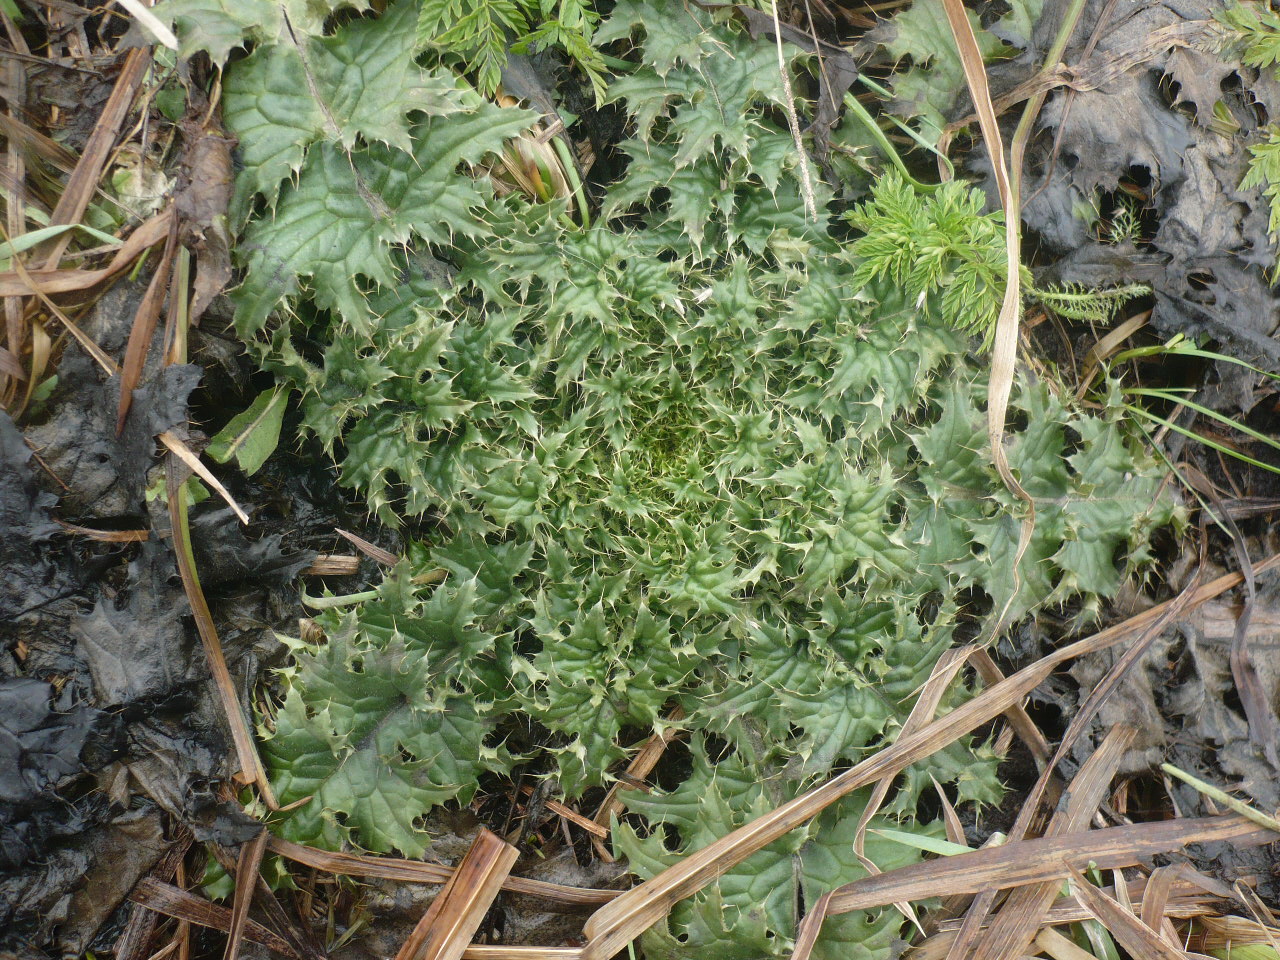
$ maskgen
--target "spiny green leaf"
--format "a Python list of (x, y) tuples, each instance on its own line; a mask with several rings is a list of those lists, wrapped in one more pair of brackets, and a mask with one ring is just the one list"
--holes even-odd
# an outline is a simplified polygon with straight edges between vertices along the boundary
[(371, 323), (362, 284), (364, 280), (392, 287), (397, 282), (391, 248), (415, 235), (428, 242), (447, 243), (453, 235), (482, 232), (470, 212), (484, 203), (488, 190), (455, 172), (460, 162), (476, 163), (530, 123), (528, 113), (485, 106), (471, 113), (424, 119), (412, 127), (413, 154), (376, 144), (348, 152), (326, 141), (312, 148), (296, 185), (283, 188), (273, 216), (252, 221), (247, 228), (239, 248), (247, 271), (246, 281), (236, 294), (238, 326), (245, 332), (257, 331), (280, 301), (295, 296), (307, 279), (318, 303), (339, 313), (359, 331)]
[(596, 32), (595, 42), (600, 45), (630, 37), (637, 26), (645, 32), (642, 48), (643, 62), (651, 66), (658, 76), (664, 77), (679, 63), (696, 69), (705, 55), (714, 48), (715, 39), (707, 29), (707, 14), (694, 5), (672, 4), (663, 9), (656, 8), (650, 0), (620, 0), (614, 5), (611, 15)]
[[(892, 108), (903, 116), (923, 118), (922, 134), (930, 143), (937, 140), (965, 86), (964, 72), (953, 34), (940, 4), (918, 0), (875, 29), (870, 37), (882, 45), (890, 56), (900, 61), (909, 60), (908, 65), (893, 76), (891, 85), (894, 96)], [(966, 11), (983, 60), (987, 61), (1016, 52), (1001, 42), (1001, 37), (1024, 48), (1029, 43), (1032, 29), (1040, 16), (1041, 0), (1013, 0), (1008, 9), (988, 30), (982, 28), (975, 12)]]
[(251, 55), (228, 70), (225, 92), (225, 117), (229, 129), (240, 142), (246, 172), (237, 183), (237, 207), (242, 213), (249, 198), (258, 193), (273, 205), (281, 181), (300, 169), (308, 146), (323, 139), (351, 150), (358, 142), (387, 144), (407, 151), (412, 149), (408, 126), (411, 112), (442, 115), (464, 109), (454, 81), (422, 69), (413, 60), (412, 22), (416, 8), (414, 0), (398, 0), (379, 18), (355, 20), (328, 37), (307, 38), (300, 43), (261, 44)]
[(155, 16), (175, 30), (179, 40), (179, 57), (188, 58), (203, 50), (207, 52), (215, 64), (223, 64), (232, 50), (254, 41), (275, 41), (283, 28), (283, 7), (275, 0), (163, 0), (154, 7)]
[(224, 64), (232, 50), (250, 43), (273, 44), (322, 34), (327, 18), (337, 10), (350, 8), (365, 9), (369, 0), (163, 0), (154, 7), (155, 16), (175, 30), (180, 42), (178, 53), (184, 59), (205, 50), (216, 65)]
[[(375, 632), (351, 619), (330, 622), (329, 640), (315, 646), (295, 646), (295, 666), (289, 670), (285, 700), (275, 718), (275, 731), (264, 744), (278, 798), (285, 804), (311, 797), (282, 823), (285, 835), (301, 842), (321, 842), (332, 848), (348, 838), (369, 850), (421, 856), (427, 848), (418, 820), (443, 801), (471, 796), (480, 770), (506, 770), (511, 762), (504, 752), (484, 743), (493, 721), (481, 713), (472, 698), (452, 695), (438, 680), (464, 668), (453, 645), (459, 623), (469, 631), (475, 616), (470, 593), (442, 592), (440, 603), (426, 605), (416, 619), (401, 619), (391, 631)], [(477, 657), (493, 654), (494, 638), (477, 634), (470, 654)], [(436, 623), (453, 624), (442, 644)]]

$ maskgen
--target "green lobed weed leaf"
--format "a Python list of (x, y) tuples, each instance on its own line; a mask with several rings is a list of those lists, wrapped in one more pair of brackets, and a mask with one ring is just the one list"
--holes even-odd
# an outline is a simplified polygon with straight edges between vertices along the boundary
[(228, 463), (233, 457), (246, 475), (253, 475), (270, 456), (278, 445), (285, 409), (292, 390), (275, 388), (261, 392), (247, 410), (232, 419), (225, 428), (211, 439), (205, 452), (219, 463)]

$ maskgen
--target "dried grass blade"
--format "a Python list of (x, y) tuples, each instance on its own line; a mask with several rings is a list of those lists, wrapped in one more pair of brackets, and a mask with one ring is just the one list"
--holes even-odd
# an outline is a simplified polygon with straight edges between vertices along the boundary
[(1000, 891), (995, 887), (978, 892), (966, 912), (964, 918), (946, 955), (946, 960), (964, 960), (971, 955), (972, 949), (983, 929), (985, 922)]
[[(447, 883), (454, 873), (451, 868), (417, 861), (324, 851), (298, 844), (272, 836), (267, 841), (268, 850), (301, 864), (344, 876), (386, 879), (435, 884)], [(610, 902), (619, 895), (619, 891), (589, 889), (509, 876), (503, 883), (504, 890), (567, 904), (582, 905), (598, 905)]]
[[(1168, 624), (1199, 604), (1203, 595), (1199, 586), (1203, 567), (1199, 567), (1183, 591), (1171, 600), (1145, 612), (1149, 614), (1159, 611), (1158, 615), (1148, 621), (1133, 644), (1121, 654), (1101, 681), (1092, 689), (1071, 720), (1053, 756), (1032, 787), (1010, 832), (1010, 838), (1016, 841), (1028, 835), (1029, 827), (1040, 814), (1041, 803), (1054, 771), (1131, 668), (1143, 656), (1154, 640)], [(1278, 555), (1271, 560), (1280, 560)], [(1141, 615), (1130, 622), (1136, 622)]]
[(489, 830), (482, 828), (445, 887), (433, 901), (397, 954), (396, 960), (460, 960), (498, 894), (518, 856), (518, 851)]
[(1237, 899), (1241, 900), (1250, 912), (1257, 930), (1262, 936), (1253, 942), (1266, 942), (1280, 957), (1280, 929), (1277, 929), (1275, 916), (1257, 894), (1239, 881), (1235, 881), (1234, 888)]
[[(0, 373), (19, 381), (27, 380), (27, 375), (15, 353), (7, 348), (0, 346)], [(14, 332), (14, 324), (9, 324), (11, 307), (17, 315), (17, 334), (10, 337), (10, 342), (21, 343), (21, 304), (13, 298), (5, 298), (7, 331)]]
[[(1232, 891), (1237, 899), (1241, 901), (1251, 913), (1255, 921), (1264, 926), (1273, 927), (1277, 925), (1276, 917), (1269, 907), (1261, 899), (1255, 891), (1251, 889), (1238, 879), (1233, 885)], [(1280, 955), (1280, 946), (1276, 946), (1277, 952)]]
[(1020, 582), (1017, 570), (1030, 542), (1035, 522), (1035, 503), (1013, 474), (1004, 449), (1005, 423), (1015, 374), (1021, 307), (1020, 274), (1020, 212), (1015, 194), (1010, 185), (1003, 144), (981, 53), (961, 0), (942, 0), (987, 147), (1005, 218), (1007, 282), (993, 337), (987, 412), (987, 432), (994, 464), (1007, 489), (1026, 505), (1027, 515), (1023, 520), (1013, 567), (1014, 577), (1013, 592), (992, 628), (993, 636), (1003, 631), (1014, 599), (1019, 592)]
[(314, 556), (310, 565), (301, 571), (301, 575), (308, 576), (350, 576), (358, 573), (360, 561), (358, 557), (351, 555), (318, 554)]
[(1074, 866), (1067, 865), (1075, 896), (1131, 955), (1148, 960), (1187, 960), (1187, 954), (1167, 942), (1116, 901), (1091, 884)]
[(1173, 886), (1181, 873), (1182, 865), (1158, 867), (1149, 878), (1143, 899), (1136, 912), (1142, 923), (1152, 930), (1163, 930), (1165, 939), (1176, 944), (1176, 940), (1171, 940), (1169, 934), (1169, 924), (1166, 914)]
[(229, 929), (223, 960), (237, 960), (244, 929), (253, 900), (265, 847), (267, 832), (264, 827), (254, 838), (241, 846), (235, 872), (235, 887)]
[(801, 921), (798, 927), (796, 939), (790, 960), (809, 960), (820, 933), (822, 924), (827, 914), (833, 892), (829, 891), (823, 894)]
[(399, 562), (399, 557), (354, 534), (339, 528), (335, 531), (351, 543), (364, 554), (374, 560), (385, 565), (392, 566)]
[[(1207, 916), (1219, 912), (1219, 907), (1214, 904), (1218, 897), (1185, 893), (1189, 884), (1178, 884), (1179, 895), (1170, 900), (1165, 910), (1165, 917), (1184, 919)], [(961, 920), (946, 920), (941, 924), (939, 932), (928, 939), (911, 946), (905, 956), (906, 960), (942, 960), (954, 939), (961, 924)], [(1074, 897), (1059, 898), (1045, 916), (1046, 927), (1041, 927), (1041, 932), (1050, 927), (1071, 924), (1093, 919), (1093, 914), (1083, 908)], [(1136, 907), (1141, 907), (1145, 878), (1127, 882), (1127, 888)]]
[[(19, 296), (34, 294), (77, 340), (83, 348), (108, 375), (113, 375), (117, 370), (114, 360), (108, 355), (63, 312), (48, 296), (48, 291), (41, 287), (24, 265), (20, 257), (15, 255), (11, 261), (14, 265), (16, 275), (22, 279), (24, 287)], [(29, 388), (28, 395), (36, 382), (35, 365), (33, 361), (33, 372), (28, 384)], [(12, 242), (7, 230), (0, 230), (0, 234), (5, 242)]]
[(1190, 844), (1220, 840), (1246, 846), (1267, 843), (1272, 835), (1244, 817), (1233, 815), (1135, 824), (1027, 840), (917, 864), (848, 884), (833, 895), (830, 911), (831, 915), (872, 908), (902, 899), (915, 900), (957, 892), (976, 892), (993, 887), (1012, 887), (1066, 878), (1068, 864), (1095, 865), (1101, 870), (1134, 865), (1147, 857), (1179, 850)]
[[(21, 145), (11, 136), (6, 136), (5, 165), (7, 234), (12, 237), (21, 235), (25, 231), (26, 181), (26, 166)], [(26, 380), (26, 374), (19, 359), (25, 339), (25, 330), (22, 301), (6, 299), (4, 304), (6, 341), (7, 345), (0, 368), (6, 376), (16, 381)], [(14, 122), (20, 124), (16, 117), (26, 106), (26, 70), (18, 57), (8, 57), (3, 64), (3, 81), (5, 85), (7, 106)], [(22, 34), (5, 11), (0, 10), (0, 15), (13, 50), (21, 54), (30, 54)], [(0, 395), (7, 399), (11, 394), (9, 384), (0, 379)]]
[(127, 270), (143, 251), (164, 239), (168, 232), (171, 213), (166, 210), (139, 225), (120, 246), (107, 266), (97, 270), (18, 269), (0, 272), (0, 297), (19, 297), (39, 292), (49, 295), (79, 291), (95, 286)]
[(170, 431), (166, 431), (158, 435), (162, 443), (191, 470), (213, 489), (230, 507), (242, 524), (248, 524), (249, 520), (248, 515), (241, 509), (225, 486), (217, 479), (180, 437)]
[[(1066, 810), (1055, 814), (1047, 831), (1049, 837), (1084, 831), (1105, 797), (1118, 764), (1136, 735), (1136, 731), (1132, 726), (1118, 725), (1111, 729), (1098, 749), (1089, 757), (1070, 785)], [(994, 960), (1017, 960), (1024, 955), (1047, 911), (1057, 897), (1061, 885), (1055, 880), (1014, 889), (975, 947), (975, 955)]]
[(150, 536), (150, 531), (146, 529), (118, 530), (102, 530), (86, 527), (71, 523), (55, 518), (56, 522), (68, 532), (80, 535), (101, 542), (117, 543), (132, 542), (143, 542), (148, 540)]
[(199, 581), (191, 545), (184, 492), (180, 479), (179, 457), (176, 453), (170, 456), (166, 469), (166, 484), (174, 550), (183, 585), (230, 730), (242, 771), (257, 787), (268, 807), (274, 811), (278, 805), (258, 754), (222, 651), (221, 644)]
[(934, 776), (930, 773), (930, 779), (938, 796), (941, 809), (947, 838), (950, 842), (962, 845), (966, 844), (964, 828), (954, 807), (942, 786)]
[[(24, 122), (15, 115), (1, 113), (0, 118), (0, 135), (15, 146), (21, 148), (47, 162), (61, 172), (69, 175), (76, 165), (77, 157), (62, 144)], [(27, 53), (20, 52), (18, 48), (21, 34), (15, 39), (16, 26), (8, 33), (12, 50), (7, 51), (9, 60), (19, 62), (28, 58), (34, 62), (44, 63), (42, 58), (31, 56), (24, 40), (20, 45)], [(79, 70), (63, 61), (61, 66), (68, 70)], [(7, 31), (11, 22), (5, 17)], [(96, 71), (88, 71), (97, 76)]]
[[(546, 810), (557, 815), (570, 822), (575, 824), (594, 836), (601, 838), (607, 838), (610, 833), (607, 829), (562, 803), (553, 799), (547, 799), (543, 801)], [(533, 787), (526, 784), (519, 791), (526, 796), (532, 796), (535, 792)]]
[[(946, 651), (935, 664), (921, 690), (902, 728), (900, 736), (914, 733), (932, 721), (952, 681), (977, 648), (973, 644)], [(853, 845), (854, 852), (864, 867), (872, 874), (879, 872), (878, 867), (865, 856), (865, 833), (870, 822), (881, 806), (895, 778), (888, 776), (878, 782), (857, 824)]]
[[(1280, 930), (1265, 924), (1239, 916), (1206, 916), (1200, 921), (1204, 931), (1196, 937), (1197, 946), (1201, 949), (1214, 951), (1215, 956), (1239, 957), (1248, 955), (1245, 947), (1265, 944), (1280, 954)], [(1265, 947), (1253, 955), (1267, 956)]]
[[(147, 948), (154, 933), (158, 917), (156, 912), (135, 903), (124, 929), (113, 948), (115, 960), (143, 960)], [(186, 828), (181, 828), (177, 838), (146, 875), (161, 882), (169, 882), (174, 876), (192, 843), (192, 836)]]
[[(52, 340), (39, 318), (32, 320), (30, 329), (31, 341), (30, 371), (26, 386), (26, 392), (21, 405), (22, 410), (30, 403), (35, 389), (43, 378), (45, 370), (49, 367), (52, 354)], [(65, 490), (67, 485), (63, 484)]]
[(1126, 320), (1097, 341), (1086, 353), (1082, 363), (1076, 395), (1077, 399), (1082, 400), (1100, 369), (1101, 363), (1118, 350), (1121, 344), (1148, 323), (1153, 311), (1147, 310)]
[[(932, 721), (950, 685), (976, 648), (972, 644), (946, 651), (933, 667), (919, 694), (899, 735), (914, 733)], [(870, 876), (881, 872), (878, 866), (865, 855), (865, 834), (870, 821), (879, 810), (888, 794), (896, 776), (886, 776), (877, 783), (857, 823), (853, 845), (854, 854)], [(904, 901), (893, 904), (895, 908), (915, 926), (923, 932), (922, 927), (911, 904)]]
[[(296, 923), (279, 903), (273, 891), (259, 872), (255, 877), (256, 895), (254, 902), (270, 928), (285, 939), (296, 954), (304, 960), (325, 960), (325, 954), (308, 927)], [(208, 847), (228, 876), (238, 876), (238, 857), (232, 854), (229, 849), (215, 843)]]
[[(208, 928), (225, 932), (231, 927), (231, 910), (203, 899), (177, 887), (150, 877), (143, 877), (128, 896), (130, 900), (160, 914)], [(286, 940), (252, 919), (245, 921), (243, 931), (245, 939), (264, 945), (276, 953), (294, 960), (303, 960)]]
[[(1006, 712), (1005, 716), (1013, 730), (1018, 734), (1032, 754), (1038, 766), (1043, 767), (1048, 761), (1052, 751), (1049, 743), (1032, 720), (1021, 703)], [(970, 662), (986, 684), (992, 685), (1004, 679), (1004, 674), (984, 647), (977, 647), (970, 657)]]
[(125, 422), (132, 401), (132, 393), (140, 381), (148, 350), (154, 335), (162, 303), (168, 288), (178, 237), (178, 222), (176, 217), (171, 217), (169, 234), (162, 255), (136, 311), (120, 372), (121, 378), (116, 429), (118, 437), (123, 431)]
[(571, 947), (549, 947), (494, 945), (469, 945), (463, 955), (463, 960), (578, 960), (582, 949)]
[(1095, 955), (1083, 949), (1070, 939), (1053, 929), (1047, 927), (1038, 932), (1034, 945), (1054, 960), (1099, 960)]
[[(1221, 896), (1193, 891), (1190, 884), (1180, 883), (1175, 886), (1176, 895), (1168, 900), (1164, 916), (1178, 918), (1188, 918), (1219, 911)], [(1092, 914), (1082, 908), (1074, 896), (1058, 897), (1045, 916), (1045, 923), (1054, 926), (1067, 925), (1091, 918)], [(1135, 909), (1141, 910), (1146, 881), (1145, 877), (1126, 882), (1126, 886)], [(959, 921), (945, 921), (941, 931), (949, 933), (958, 928)]]
[[(120, 130), (152, 62), (151, 50), (138, 48), (129, 51), (115, 85), (49, 220), (49, 225), (75, 223), (80, 221), (93, 195)], [(68, 233), (50, 242), (43, 264), (45, 270), (51, 270), (57, 266), (73, 237)]]

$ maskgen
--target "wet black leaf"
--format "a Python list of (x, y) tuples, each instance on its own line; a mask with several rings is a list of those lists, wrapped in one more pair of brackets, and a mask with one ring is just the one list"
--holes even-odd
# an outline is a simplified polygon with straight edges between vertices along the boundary
[[(1214, 15), (1221, 6), (1208, 0), (1161, 0), (1131, 9), (1092, 1), (1080, 21), (1089, 27), (1066, 58), (1074, 78), (1071, 89), (1051, 93), (1027, 156), (1024, 219), (1053, 265), (1040, 273), (1043, 281), (1105, 286), (1134, 282), (1148, 283), (1156, 294), (1152, 323), (1163, 334), (1211, 337), (1223, 350), (1250, 361), (1280, 367), (1280, 344), (1273, 338), (1280, 319), (1280, 304), (1267, 274), (1277, 256), (1268, 236), (1268, 208), (1257, 190), (1240, 190), (1248, 159), (1246, 141), (1261, 125), (1280, 116), (1280, 84), (1222, 53)], [(1109, 218), (1126, 203), (1142, 217), (1140, 237), (1108, 236)], [(1105, 11), (1114, 18), (1095, 34), (1097, 42), (1086, 58), (1081, 45)], [(1006, 88), (1020, 78), (1011, 69), (997, 84)], [(1227, 377), (1249, 376), (1237, 367)], [(1038, 26), (1035, 43), (1045, 43)], [(1231, 117), (1239, 131), (1230, 133)], [(974, 167), (986, 167), (985, 156)]]
[(66, 686), (59, 695), (51, 684), (34, 678), (0, 678), (0, 804), (27, 805), (81, 769), (80, 754), (93, 727), (97, 712), (87, 707), (72, 704), (72, 687)]
[(187, 606), (183, 590), (170, 582), (177, 572), (168, 545), (150, 541), (141, 545), (138, 556), (129, 566), (129, 597), (122, 605), (100, 598), (92, 611), (72, 624), (78, 652), (90, 669), (94, 701), (99, 707), (121, 706), (152, 698), (171, 696), (175, 688), (208, 674), (201, 660), (195, 657), (195, 645), (183, 622)]
[(72, 573), (54, 563), (46, 544), (61, 529), (50, 519), (49, 510), (57, 501), (55, 495), (42, 491), (33, 473), (32, 452), (6, 412), (0, 409), (0, 621), (12, 624), (31, 611), (47, 604), (68, 592), (76, 579)]
[(1060, 133), (1060, 165), (1083, 196), (1090, 196), (1095, 189), (1113, 190), (1130, 170), (1140, 167), (1159, 183), (1178, 176), (1184, 152), (1195, 143), (1191, 122), (1184, 116), (1169, 109), (1159, 86), (1159, 75), (1146, 71), (1126, 73), (1104, 88), (1079, 95), (1067, 111), (1067, 97), (1058, 96), (1045, 105), (1041, 118), (1042, 127)]
[(292, 581), (300, 571), (310, 564), (315, 555), (313, 551), (288, 550), (282, 544), (284, 534), (274, 533), (252, 540), (229, 508), (209, 502), (194, 511), (190, 521), (193, 549), (202, 586), (208, 588), (230, 583), (251, 581), (261, 585), (278, 586)]
[(156, 461), (156, 435), (168, 429), (185, 434), (187, 399), (202, 375), (199, 367), (192, 365), (169, 366), (135, 392), (133, 403), (121, 437), (115, 435), (115, 410), (120, 388), (117, 378), (106, 380), (92, 371), (85, 378), (63, 376), (67, 388), (56, 393), (48, 420), (27, 430), (28, 439), (40, 449), (47, 465), (70, 489), (61, 501), (67, 514), (91, 518), (111, 518), (141, 514), (148, 468)]
[[(171, 429), (180, 436), (186, 435), (188, 397), (201, 378), (201, 369), (193, 365), (160, 366), (155, 344), (143, 375), (143, 385), (134, 391), (132, 407), (121, 436), (116, 436), (116, 414), (120, 388), (117, 378), (107, 378), (97, 363), (73, 342), (58, 361), (59, 384), (39, 420), (24, 428), (27, 440), (40, 454), (51, 473), (66, 486), (61, 492), (61, 508), (64, 518), (107, 519), (141, 515), (147, 471), (157, 459), (157, 434)], [(83, 326), (108, 354), (121, 356), (146, 281), (142, 277), (137, 284), (122, 283), (105, 293)]]

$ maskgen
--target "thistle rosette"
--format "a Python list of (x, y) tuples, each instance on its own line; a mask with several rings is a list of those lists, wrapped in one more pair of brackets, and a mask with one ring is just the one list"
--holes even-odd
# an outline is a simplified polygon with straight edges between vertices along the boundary
[[(597, 224), (579, 228), (556, 206), (497, 199), (467, 171), (529, 119), (450, 91), (411, 60), (392, 73), (426, 98), (378, 141), (319, 128), (284, 155), (297, 180), (247, 168), (244, 189), (258, 196), (244, 233), (239, 319), (266, 366), (301, 393), (303, 420), (339, 462), (341, 479), (389, 523), (419, 517), (426, 539), (368, 602), (322, 618), (326, 642), (297, 646), (266, 747), (282, 805), (305, 801), (276, 824), (290, 838), (421, 854), (423, 818), (436, 803), (470, 798), (479, 777), (525, 762), (575, 796), (600, 783), (673, 703), (683, 706), (695, 773), (691, 786), (631, 803), (648, 821), (671, 823), (684, 850), (894, 738), (958, 624), (979, 625), (988, 606), (1024, 614), (1052, 602), (1095, 604), (1145, 559), (1149, 532), (1172, 515), (1156, 468), (1114, 417), (1077, 411), (1034, 380), (1018, 383), (1008, 461), (1037, 503), (1037, 532), (1013, 576), (1021, 512), (993, 469), (981, 412), (986, 373), (967, 350), (1001, 301), (1004, 233), (974, 193), (955, 183), (924, 196), (891, 175), (861, 185), (867, 200), (846, 219), (832, 213), (833, 187), (813, 185), (819, 219), (805, 216), (803, 161), (780, 121), (790, 104), (773, 45), (750, 40), (731, 13), (624, 0), (596, 35), (597, 42), (634, 42), (639, 65), (607, 91), (635, 121), (626, 174), (606, 192)], [(909, 817), (930, 774), (972, 801), (997, 798), (996, 756), (964, 739), (907, 773), (890, 812)], [(854, 878), (862, 868), (840, 852), (856, 818), (843, 809), (795, 840), (806, 892)], [(688, 948), (736, 936), (715, 917), (760, 878), (748, 870), (674, 921), (699, 932)], [(265, 116), (272, 90), (228, 70), (228, 115)], [(751, 929), (770, 954), (787, 952), (789, 886)], [(619, 840), (641, 873), (670, 855), (664, 832)], [(402, 3), (342, 29), (359, 38), (413, 12)], [(787, 49), (794, 89), (803, 89), (807, 58)], [(882, 917), (869, 950), (881, 951), (894, 924)], [(421, 587), (422, 574), (441, 568), (445, 582)], [(682, 953), (675, 933), (653, 948)]]

